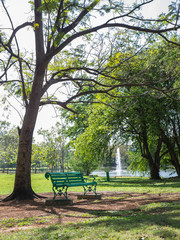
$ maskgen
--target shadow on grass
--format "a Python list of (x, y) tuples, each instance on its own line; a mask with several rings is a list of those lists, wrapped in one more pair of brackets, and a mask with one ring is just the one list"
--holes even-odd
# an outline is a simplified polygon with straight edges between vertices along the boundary
[[(0, 237), (0, 239), (6, 240), (17, 239), (17, 240), (21, 239), (42, 240), (46, 239), (51, 240), (62, 239), (60, 240), (75, 239), (86, 239), (90, 240), (95, 239), (134, 239), (132, 240), (141, 239), (164, 239), (176, 240), (180, 239), (180, 202), (152, 202), (131, 210), (98, 210), (93, 210), (81, 207), (82, 202), (73, 207), (63, 207), (64, 212), (63, 215), (69, 214), (66, 210), (72, 208), (76, 213), (79, 212), (83, 217), (83, 214), (90, 219), (83, 222), (75, 223), (70, 223), (65, 225), (61, 223), (61, 215), (57, 212), (55, 208), (50, 208), (52, 215), (56, 214), (59, 218), (59, 222), (48, 227), (39, 229), (33, 229), (30, 231), (23, 231)], [(119, 197), (128, 197), (132, 194), (119, 194)], [(43, 206), (35, 206), (34, 207), (40, 208)], [(120, 200), (112, 200), (116, 202)], [(42, 210), (47, 211), (47, 208)]]
[[(116, 237), (112, 239), (124, 239), (123, 234), (127, 235), (129, 231), (130, 233), (136, 235), (149, 234), (155, 238), (150, 238), (154, 240), (157, 235), (158, 239), (179, 239), (180, 235), (180, 227), (179, 223), (180, 211), (180, 203), (173, 203), (168, 206), (156, 207), (147, 211), (143, 210), (136, 211), (132, 212), (128, 211), (115, 216), (112, 212), (105, 212), (101, 211), (101, 215), (96, 211), (90, 213), (97, 217), (87, 221), (83, 223), (73, 224), (69, 224), (65, 226), (52, 225), (51, 227), (35, 230), (37, 239), (77, 239), (110, 239), (110, 234)], [(134, 239), (140, 239), (144, 239), (138, 236), (138, 238), (134, 237)], [(148, 228), (152, 229), (151, 233), (148, 232)], [(119, 238), (119, 237), (122, 232), (122, 237), (123, 238)]]
[[(178, 217), (179, 219), (180, 215), (180, 203), (171, 203), (164, 202), (160, 203), (161, 206), (157, 206), (159, 205), (159, 203), (153, 203), (142, 206), (138, 208), (127, 211), (112, 211), (102, 210), (98, 211), (96, 210), (92, 210), (88, 211), (88, 213), (95, 216), (96, 217), (104, 217), (102, 216), (111, 217), (121, 217), (119, 218), (128, 217), (134, 217), (134, 216), (138, 217), (142, 217), (147, 214), (148, 216), (148, 217), (156, 215), (160, 217), (165, 216), (168, 212), (172, 212), (179, 211), (177, 214), (172, 213), (174, 217)], [(180, 225), (178, 225), (178, 228), (180, 228)]]

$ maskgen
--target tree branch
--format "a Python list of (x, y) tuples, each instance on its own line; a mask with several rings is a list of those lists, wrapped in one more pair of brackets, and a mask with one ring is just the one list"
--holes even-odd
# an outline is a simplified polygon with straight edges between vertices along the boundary
[(77, 112), (72, 109), (68, 107), (67, 108), (67, 103), (65, 102), (57, 101), (53, 100), (55, 101), (51, 100), (47, 100), (49, 101), (42, 101), (40, 102), (40, 106), (46, 105), (50, 105), (48, 104), (53, 105), (58, 105), (63, 108), (69, 111), (70, 111), (75, 114), (79, 114)]
[(108, 23), (112, 21), (117, 20), (117, 19), (129, 16), (131, 13), (135, 12), (136, 9), (138, 9), (144, 5), (148, 4), (154, 1), (155, 0), (150, 0), (146, 2), (144, 2), (136, 6), (131, 10), (127, 13), (120, 16), (109, 19), (106, 23)]
[(169, 43), (173, 44), (179, 47), (180, 45), (180, 43), (175, 42), (170, 40), (165, 36), (163, 34), (159, 33), (159, 35), (163, 38)]
[(7, 44), (6, 44), (9, 48), (10, 46), (10, 45), (17, 32), (22, 29), (28, 26), (29, 26), (33, 27), (34, 23), (35, 22), (26, 22), (20, 25), (12, 31), (14, 32), (12, 33), (10, 38)]
[(88, 12), (89, 12), (98, 4), (100, 0), (94, 0), (91, 4), (82, 11), (76, 19), (77, 20), (73, 20), (75, 21), (67, 27), (63, 29), (63, 32), (66, 34), (67, 33), (76, 27), (79, 23), (84, 17), (85, 16), (86, 16)]
[(23, 98), (25, 103), (26, 109), (28, 105), (28, 102), (26, 92), (24, 79), (23, 72), (22, 63), (19, 59), (19, 71), (21, 78), (22, 86)]
[[(109, 28), (116, 28), (114, 27), (120, 28), (124, 28), (129, 29), (135, 31), (143, 32), (147, 33), (151, 33), (160, 34), (165, 33), (171, 31), (175, 31), (179, 29), (180, 28), (179, 26), (171, 28), (161, 29), (151, 29), (135, 26), (122, 23), (108, 23), (110, 24), (105, 23), (105, 24), (100, 25), (83, 31), (76, 33), (67, 39), (59, 46), (57, 48), (51, 49), (51, 51), (46, 55), (47, 59), (48, 60), (49, 60), (63, 49), (70, 43), (74, 40), (80, 37), (97, 31), (102, 29)], [(180, 43), (176, 43), (176, 45), (180, 46)]]

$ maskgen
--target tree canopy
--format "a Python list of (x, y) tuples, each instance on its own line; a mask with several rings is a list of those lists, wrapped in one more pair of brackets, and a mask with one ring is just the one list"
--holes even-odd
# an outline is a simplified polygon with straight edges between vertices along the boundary
[[(128, 85), (114, 90), (113, 94), (106, 95), (98, 94), (93, 99), (94, 104), (90, 106), (85, 111), (83, 106), (79, 119), (70, 117), (68, 119), (76, 124), (70, 125), (69, 130), (77, 133), (78, 135), (75, 140), (74, 144), (78, 157), (82, 156), (85, 161), (93, 161), (96, 157), (96, 161), (101, 161), (101, 150), (103, 154), (107, 148), (118, 141), (122, 143), (130, 141), (137, 155), (134, 154), (134, 165), (137, 169), (138, 164), (142, 166), (146, 159), (146, 166), (149, 165), (151, 178), (157, 179), (160, 178), (159, 173), (160, 167), (164, 165), (164, 161), (166, 161), (166, 167), (173, 165), (179, 177), (179, 173), (180, 167), (179, 160), (179, 125), (179, 104), (176, 100), (178, 92), (173, 90), (170, 97), (160, 91), (157, 92), (153, 87), (151, 92), (147, 86), (142, 86), (140, 89), (137, 85), (131, 86)], [(179, 64), (177, 64), (179, 53), (179, 49), (169, 48), (168, 43), (159, 42), (156, 46), (152, 45), (149, 49), (129, 61), (127, 66), (122, 65), (116, 68), (113, 74), (120, 77), (125, 74), (134, 77), (134, 82), (139, 83), (145, 81), (151, 82), (151, 86), (161, 86), (162, 89), (168, 89), (179, 82)], [(137, 151), (141, 157), (141, 162), (138, 162), (138, 156)], [(115, 59), (123, 54), (119, 53), (112, 59)], [(80, 118), (84, 123), (79, 124)], [(103, 160), (106, 158), (103, 155)], [(146, 169), (141, 167), (144, 171)]]

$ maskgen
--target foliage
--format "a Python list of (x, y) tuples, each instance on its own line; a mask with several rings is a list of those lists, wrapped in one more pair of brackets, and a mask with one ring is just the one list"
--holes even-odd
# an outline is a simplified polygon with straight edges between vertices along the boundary
[(141, 156), (141, 155), (140, 151), (129, 151), (128, 154), (130, 161), (129, 159), (130, 164), (128, 168), (128, 170), (132, 172), (132, 173), (139, 172), (142, 174), (146, 174), (149, 173), (149, 169), (147, 160)]
[[(44, 140), (38, 143), (33, 143), (32, 152), (32, 167), (36, 168), (45, 165), (60, 166), (63, 171), (65, 166), (67, 168), (68, 164), (68, 160), (70, 149), (68, 149), (67, 139), (65, 135), (65, 128), (58, 123), (57, 122), (56, 126), (49, 130), (39, 130), (39, 134), (44, 136)], [(0, 125), (1, 130), (0, 135), (0, 163), (1, 163), (0, 167), (4, 169), (7, 168), (14, 167), (16, 166), (17, 151), (18, 145), (18, 141), (19, 137), (18, 134), (18, 130), (10, 125), (10, 123), (1, 120)]]
[(18, 143), (18, 132), (16, 128), (14, 127), (10, 127), (10, 125), (8, 122), (4, 121), (0, 121), (0, 158), (1, 168), (2, 166), (5, 170), (6, 167), (14, 166), (12, 165), (16, 162)]
[(41, 146), (37, 149), (41, 148), (43, 152), (42, 155), (43, 160), (51, 166), (52, 169), (55, 166), (60, 166), (60, 167), (63, 172), (66, 167), (67, 169), (68, 163), (68, 158), (70, 149), (68, 149), (68, 145), (66, 136), (65, 131), (65, 126), (58, 123), (53, 127), (49, 130), (39, 130), (38, 134), (43, 136), (44, 140), (40, 145)]
[[(106, 161), (105, 155), (101, 154), (101, 149), (104, 154), (110, 145), (116, 146), (117, 142), (126, 142), (130, 141), (135, 149), (131, 154), (132, 159), (131, 166), (133, 170), (137, 169), (143, 171), (151, 171), (151, 177), (158, 178), (160, 165), (167, 168), (171, 165), (175, 167), (179, 176), (178, 160), (172, 160), (172, 154), (168, 156), (167, 141), (171, 142), (171, 149), (178, 158), (179, 134), (179, 105), (176, 99), (178, 92), (170, 92), (170, 98), (164, 96), (164, 92), (156, 91), (157, 88), (171, 89), (178, 82), (180, 77), (179, 72), (179, 65), (177, 64), (179, 57), (179, 48), (174, 48), (164, 42), (160, 42), (157, 44), (152, 44), (147, 51), (142, 51), (140, 55), (133, 56), (131, 52), (121, 53), (116, 53), (105, 66), (110, 67), (117, 63), (116, 68), (112, 68), (113, 76), (120, 79), (126, 76), (133, 76), (135, 85), (131, 87), (127, 81), (127, 86), (115, 89), (108, 95), (96, 94), (92, 101), (95, 103), (85, 110), (83, 106), (80, 109), (85, 117), (79, 125), (79, 118), (74, 119), (68, 115), (71, 120), (71, 125), (74, 120), (74, 129), (78, 135), (74, 143), (75, 153), (80, 161), (84, 162), (96, 159), (99, 162)], [(109, 79), (104, 77), (102, 81), (107, 83)], [(147, 86), (138, 87), (146, 81)], [(118, 64), (118, 59), (121, 59), (122, 64)], [(129, 58), (131, 59), (127, 62), (123, 60)], [(151, 89), (147, 88), (151, 83)], [(170, 139), (165, 142), (165, 138)]]
[(41, 143), (37, 143), (35, 144), (34, 142), (32, 149), (32, 165), (31, 163), (32, 168), (35, 167), (35, 169), (38, 167), (42, 166), (44, 162), (45, 163), (47, 162), (45, 161), (46, 159), (45, 147), (42, 145), (44, 145), (43, 142)]

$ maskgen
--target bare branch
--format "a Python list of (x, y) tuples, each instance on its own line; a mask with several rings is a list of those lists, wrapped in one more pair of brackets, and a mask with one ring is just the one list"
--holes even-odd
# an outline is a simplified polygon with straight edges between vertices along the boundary
[(22, 29), (28, 26), (32, 26), (33, 27), (34, 22), (26, 22), (20, 25), (16, 28), (14, 29), (12, 34), (7, 44), (6, 44), (9, 48), (10, 46), (10, 45), (17, 32)]
[[(4, 1), (1, 1), (2, 4), (5, 11), (7, 15), (13, 30), (14, 32), (14, 27), (13, 22), (9, 13), (4, 3)], [(18, 51), (18, 56), (19, 54), (19, 47), (18, 42), (16, 37), (15, 35), (15, 40)], [(12, 53), (12, 51), (11, 46), (9, 45), (8, 47)], [(0, 42), (2, 42), (1, 38), (0, 37)]]
[(11, 107), (17, 112), (21, 120), (23, 120), (23, 118), (17, 108), (12, 105), (11, 102), (7, 101), (9, 100), (7, 98), (6, 100)]
[(163, 34), (159, 33), (159, 35), (163, 38), (169, 43), (173, 44), (179, 47), (180, 45), (180, 43), (175, 42), (170, 40), (165, 36)]
[(63, 108), (67, 110), (73, 112), (71, 113), (77, 114), (77, 112), (72, 109), (68, 107), (67, 108), (67, 103), (59, 101), (47, 100), (49, 101), (42, 101), (40, 102), (40, 106), (46, 105), (50, 105), (48, 104), (53, 105), (58, 105)]
[(8, 80), (6, 81), (0, 81), (0, 84), (9, 83), (16, 82), (21, 83), (21, 80)]
[(63, 32), (66, 34), (67, 33), (76, 27), (79, 23), (89, 11), (90, 11), (97, 5), (100, 0), (94, 0), (89, 6), (85, 8), (73, 22), (72, 24), (71, 24), (67, 27), (63, 29)]
[(19, 59), (19, 71), (21, 78), (22, 86), (23, 98), (25, 102), (25, 106), (27, 107), (28, 106), (28, 102), (26, 93), (25, 89), (25, 85), (23, 73), (22, 63)]
[[(160, 34), (165, 33), (171, 31), (175, 31), (179, 29), (180, 27), (180, 26), (175, 27), (171, 28), (159, 29), (152, 29), (135, 26), (127, 24), (121, 23), (112, 23), (106, 24), (107, 23), (100, 25), (83, 31), (76, 33), (64, 41), (61, 45), (54, 49), (51, 49), (51, 52), (47, 53), (46, 58), (50, 60), (52, 57), (58, 53), (63, 49), (70, 43), (74, 40), (80, 37), (97, 31), (101, 29), (110, 28), (124, 28), (132, 30), (146, 33), (151, 33)], [(180, 46), (180, 43), (175, 43), (179, 46)]]
[(131, 10), (127, 13), (120, 16), (115, 17), (108, 20), (106, 23), (108, 23), (115, 20), (126, 17), (130, 15), (138, 9), (144, 5), (148, 4), (154, 1), (152, 0), (148, 0), (150, 1), (144, 2), (136, 6)]

